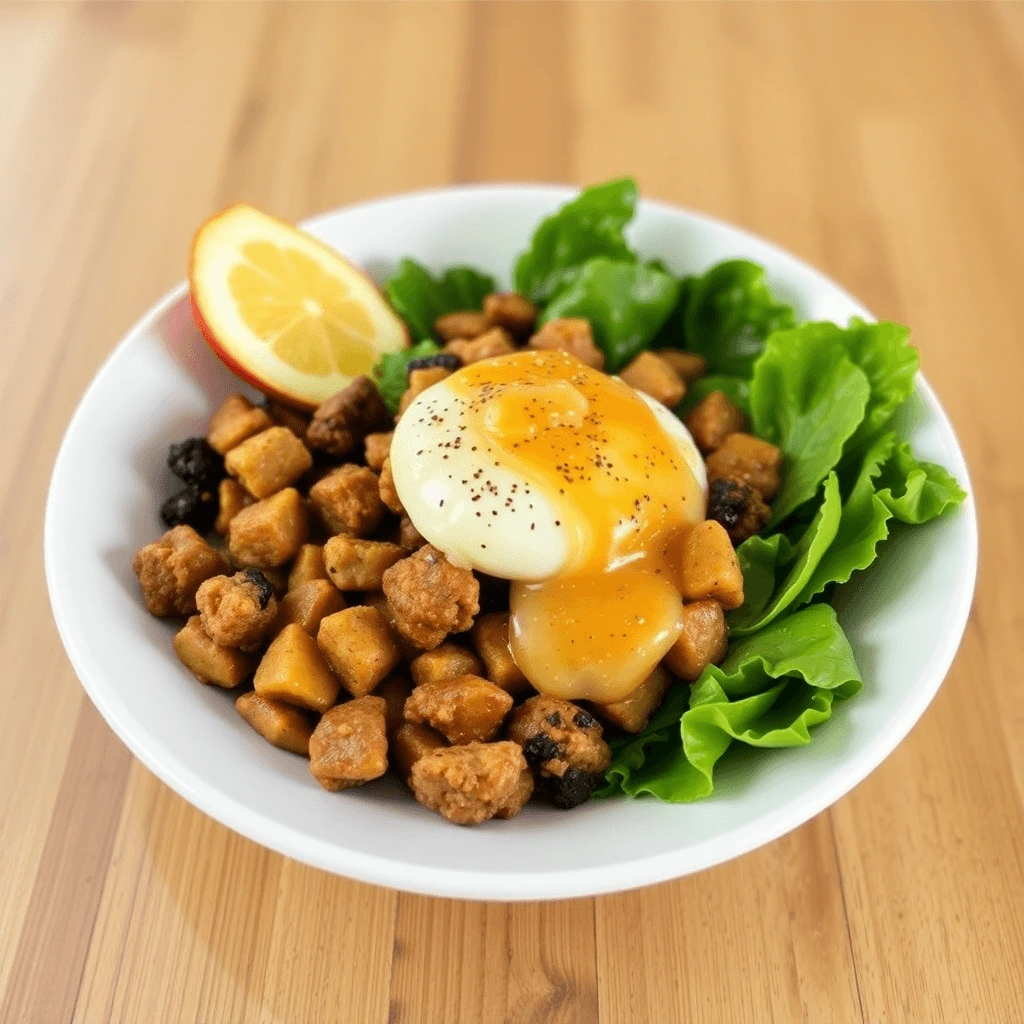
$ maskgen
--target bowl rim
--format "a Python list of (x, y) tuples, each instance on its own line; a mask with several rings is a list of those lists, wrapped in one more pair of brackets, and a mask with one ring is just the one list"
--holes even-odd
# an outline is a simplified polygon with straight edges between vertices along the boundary
[[(798, 801), (792, 800), (727, 833), (687, 847), (684, 855), (677, 849), (629, 861), (629, 878), (624, 878), (621, 863), (557, 872), (482, 872), (418, 865), (413, 874), (406, 862), (344, 848), (284, 825), (269, 815), (244, 806), (201, 775), (186, 768), (174, 752), (145, 734), (128, 709), (102, 686), (103, 671), (73, 631), (62, 603), (56, 556), (56, 495), (65, 472), (68, 443), (93, 392), (116, 368), (134, 338), (152, 327), (189, 293), (187, 279), (174, 286), (133, 323), (96, 372), (68, 420), (51, 475), (45, 507), (43, 544), (45, 576), (53, 617), (69, 660), (88, 697), (112, 730), (144, 766), (186, 801), (232, 830), (265, 847), (312, 866), (356, 880), (430, 896), (505, 901), (574, 898), (635, 889), (691, 874), (747, 853), (782, 836), (815, 817), (860, 784), (899, 745), (927, 709), (947, 675), (959, 647), (973, 603), (978, 561), (978, 526), (973, 490), (960, 442), (948, 416), (923, 374), (917, 372), (914, 384), (930, 415), (938, 417), (947, 429), (962, 468), (957, 477), (967, 496), (958, 513), (966, 518), (968, 575), (961, 582), (951, 608), (951, 628), (939, 641), (932, 674), (881, 731)], [(313, 232), (335, 216), (401, 200), (422, 199), (452, 194), (531, 193), (555, 200), (569, 199), (580, 191), (574, 185), (509, 182), (444, 186), (388, 195), (333, 209), (301, 221), (300, 226)], [(641, 199), (639, 206), (689, 218), (706, 226), (742, 235), (832, 286), (867, 320), (876, 319), (865, 306), (824, 273), (782, 247), (746, 229), (707, 214), (657, 200)]]

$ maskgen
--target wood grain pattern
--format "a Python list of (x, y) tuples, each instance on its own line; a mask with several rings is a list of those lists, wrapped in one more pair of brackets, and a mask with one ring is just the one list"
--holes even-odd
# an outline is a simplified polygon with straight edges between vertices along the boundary
[[(1024, 708), (1018, 678), (1024, 654), (1019, 413), (1024, 357), (1018, 313), (1024, 254), (1024, 6), (972, 4), (155, 4), (17, 3), (0, 6), (0, 586), (0, 1022), (282, 1022), (670, 1024), (684, 1022), (1024, 1021)], [(935, 703), (902, 747), (854, 793), (795, 833), (733, 863), (661, 887), (594, 900), (509, 906), (430, 900), (345, 881), (290, 862), (230, 833), (181, 801), (133, 761), (90, 707), (66, 662), (50, 618), (41, 566), (42, 509), (53, 455), (78, 396), (125, 328), (182, 274), (191, 233), (202, 217), (239, 198), (293, 219), (374, 195), (465, 180), (559, 179), (584, 182), (632, 172), (646, 194), (734, 220), (821, 266), (880, 314), (913, 323), (926, 371), (955, 422), (971, 465), (983, 532), (978, 595), (961, 653)]]

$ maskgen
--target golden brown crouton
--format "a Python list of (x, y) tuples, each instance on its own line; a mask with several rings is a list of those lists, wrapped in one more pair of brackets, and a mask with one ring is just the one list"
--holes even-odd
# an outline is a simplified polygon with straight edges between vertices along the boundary
[(286, 405), (279, 401), (270, 399), (267, 410), (274, 422), (289, 429), (298, 439), (305, 441), (306, 435), (311, 419), (310, 415)]
[(737, 608), (743, 603), (743, 578), (735, 551), (725, 530), (717, 521), (707, 520), (692, 527), (683, 540), (681, 556), (682, 598), (687, 602), (713, 598), (726, 610)]
[(486, 668), (485, 677), (515, 696), (531, 690), (529, 682), (514, 661), (509, 644), (509, 629), (510, 615), (506, 612), (497, 612), (478, 616), (472, 629), (472, 641)]
[(366, 540), (340, 535), (328, 539), (323, 549), (326, 569), (333, 585), (342, 591), (375, 591), (381, 588), (383, 573), (398, 561), (407, 556), (407, 551), (400, 546), (386, 542)]
[(722, 608), (717, 601), (707, 599), (684, 604), (684, 629), (679, 638), (665, 656), (664, 663), (673, 674), (689, 682), (695, 682), (709, 664), (718, 664), (727, 654), (728, 636)]
[(451, 370), (442, 366), (434, 366), (414, 369), (409, 372), (409, 386), (400, 399), (396, 420), (401, 417), (418, 395), (430, 387), (451, 375)]
[(302, 711), (284, 703), (264, 697), (254, 692), (247, 692), (240, 695), (235, 702), (236, 709), (242, 718), (257, 732), (274, 746), (304, 756), (309, 757), (309, 741), (313, 731), (313, 725)]
[(390, 457), (385, 460), (379, 479), (379, 494), (382, 501), (392, 512), (402, 515), (405, 511), (395, 485), (391, 467), (391, 461)]
[(312, 637), (298, 624), (285, 625), (271, 643), (257, 668), (254, 679), (254, 688), (258, 694), (322, 714), (336, 702), (340, 685), (331, 671)]
[(421, 535), (416, 527), (408, 515), (401, 515), (397, 540), (400, 545), (408, 551), (414, 551), (423, 546), (426, 542), (425, 538)]
[(217, 452), (223, 455), (250, 437), (272, 426), (274, 421), (264, 409), (255, 406), (241, 394), (235, 394), (228, 397), (213, 415), (208, 426), (207, 441)]
[(720, 391), (712, 391), (687, 414), (684, 421), (699, 449), (706, 454), (717, 449), (730, 434), (743, 430), (745, 423), (744, 414), (730, 402), (726, 395)]
[(558, 318), (545, 323), (529, 340), (529, 347), (538, 350), (553, 350), (567, 352), (594, 369), (603, 370), (605, 366), (605, 355), (595, 344), (590, 322), (583, 318)]
[[(492, 293), (485, 297), (483, 305), (484, 314), (490, 325), (503, 327), (514, 335), (525, 335), (532, 331), (538, 315), (537, 307), (525, 296), (515, 291)], [(470, 337), (464, 334), (460, 337)]]
[(364, 453), (367, 466), (375, 472), (380, 472), (385, 459), (389, 457), (394, 431), (369, 433), (364, 440)]
[(391, 761), (401, 778), (408, 784), (412, 766), (423, 756), (431, 751), (448, 745), (447, 741), (440, 733), (426, 725), (404, 722), (390, 735), (389, 752)]
[(454, 744), (491, 740), (496, 735), (513, 702), (512, 697), (499, 687), (476, 675), (465, 675), (455, 679), (439, 680), (418, 685), (404, 704), (406, 721), (430, 724)]
[(655, 349), (655, 354), (662, 358), (675, 370), (685, 383), (689, 384), (705, 375), (707, 371), (707, 362), (704, 357), (696, 353), (673, 349)]
[(287, 583), (288, 589), (293, 589), (309, 581), (319, 579), (325, 580), (329, 579), (324, 562), (323, 549), (320, 545), (312, 544), (303, 544), (299, 549), (290, 570)]
[(258, 647), (274, 621), (278, 610), (272, 587), (263, 574), (258, 569), (246, 569), (230, 577), (223, 575), (211, 578), (203, 583), (197, 592), (196, 601), (204, 630), (219, 645), (249, 650)]
[(385, 701), (386, 709), (385, 715), (387, 732), (389, 737), (398, 730), (405, 721), (404, 712), (405, 703), (412, 691), (411, 683), (401, 675), (388, 675), (376, 688), (374, 694)]
[(710, 481), (708, 496), (707, 518), (719, 522), (726, 530), (734, 545), (738, 545), (748, 538), (760, 532), (771, 518), (771, 509), (762, 499), (758, 491), (742, 481), (727, 478)]
[(472, 339), (484, 333), (491, 325), (486, 315), (480, 311), (457, 311), (440, 316), (434, 323), (434, 328), (439, 337), (446, 342), (458, 339)]
[(218, 513), (214, 528), (217, 533), (223, 536), (227, 534), (229, 522), (243, 508), (252, 503), (253, 499), (237, 480), (225, 478), (218, 484)]
[(242, 484), (248, 492), (258, 499), (267, 497), (296, 482), (312, 465), (312, 456), (304, 444), (287, 427), (273, 426), (249, 438), (228, 452), (225, 458), (225, 467), (228, 473)]
[(668, 672), (659, 665), (630, 695), (615, 702), (602, 705), (594, 705), (595, 712), (603, 719), (629, 733), (640, 733), (646, 728), (653, 714), (661, 704), (672, 680)]
[(401, 659), (401, 653), (385, 617), (374, 607), (356, 605), (322, 619), (317, 637), (317, 643), (345, 687), (353, 696), (358, 697), (371, 692), (384, 677), (394, 669)]
[(365, 696), (330, 709), (321, 719), (311, 737), (309, 747), (311, 775), (328, 791), (339, 791), (378, 778), (386, 772), (388, 764), (384, 701), (377, 697)]
[(479, 610), (479, 584), (471, 571), (453, 566), (439, 550), (428, 544), (388, 569), (383, 575), (383, 589), (388, 599), (398, 631), (415, 645), (425, 650), (438, 646), (449, 633), (467, 631)]
[(778, 493), (782, 458), (780, 450), (771, 444), (746, 433), (732, 433), (726, 437), (718, 449), (705, 459), (709, 481), (730, 478), (743, 481), (758, 491), (768, 502)]
[(297, 624), (313, 637), (317, 636), (322, 619), (346, 608), (346, 601), (329, 580), (311, 580), (305, 583), (290, 589), (281, 601), (274, 627), (278, 631), (290, 624)]
[(339, 457), (347, 455), (359, 446), (367, 434), (391, 429), (393, 421), (373, 381), (362, 375), (340, 392), (326, 400), (316, 410), (306, 434), (306, 442), (311, 448), (318, 449)]
[(174, 637), (173, 647), (180, 660), (201, 682), (227, 688), (238, 686), (247, 678), (255, 666), (255, 658), (236, 649), (218, 645), (204, 632), (199, 615), (193, 615)]
[(532, 790), (529, 773), (521, 750), (517, 744), (505, 741), (496, 743), (471, 743), (463, 746), (441, 747), (425, 753), (411, 766), (410, 785), (417, 800), (454, 823), (467, 825), (480, 823), (494, 817), (512, 818), (527, 801)]
[(483, 671), (483, 664), (470, 650), (453, 643), (444, 643), (439, 646), (418, 656), (410, 663), (410, 672), (416, 686), (455, 679), (465, 675), (480, 675)]
[(675, 408), (685, 395), (685, 384), (680, 376), (667, 361), (650, 351), (643, 351), (618, 373), (622, 380), (638, 391), (645, 393), (669, 408)]
[(237, 565), (267, 570), (282, 566), (292, 558), (307, 539), (309, 526), (306, 506), (295, 488), (286, 488), (243, 509), (233, 517), (229, 525), (228, 546), (232, 558)]
[(190, 526), (180, 525), (169, 530), (159, 540), (141, 547), (133, 558), (132, 567), (139, 581), (146, 608), (152, 615), (160, 617), (188, 615), (196, 611), (196, 593), (204, 580), (230, 571), (223, 556), (212, 547)]
[(331, 471), (310, 488), (309, 497), (312, 507), (326, 527), (333, 533), (355, 536), (365, 536), (375, 531), (384, 515), (384, 507), (380, 498), (378, 478), (369, 468), (352, 464), (346, 464)]
[(462, 338), (450, 341), (444, 347), (444, 351), (455, 355), (466, 365), (485, 359), (509, 354), (515, 351), (515, 344), (511, 335), (503, 327), (494, 327), (472, 340)]

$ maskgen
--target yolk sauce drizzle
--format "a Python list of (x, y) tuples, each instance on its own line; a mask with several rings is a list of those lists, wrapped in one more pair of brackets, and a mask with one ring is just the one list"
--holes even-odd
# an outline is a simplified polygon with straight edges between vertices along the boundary
[(493, 443), (496, 457), (547, 496), (557, 510), (556, 526), (567, 532), (570, 550), (559, 573), (537, 582), (512, 583), (510, 646), (517, 664), (539, 692), (553, 696), (609, 703), (627, 696), (647, 677), (682, 631), (682, 603), (679, 591), (678, 550), (684, 532), (704, 517), (704, 493), (676, 443), (643, 400), (627, 385), (560, 352), (526, 352), (471, 364), (448, 380), (464, 401), (466, 414)]

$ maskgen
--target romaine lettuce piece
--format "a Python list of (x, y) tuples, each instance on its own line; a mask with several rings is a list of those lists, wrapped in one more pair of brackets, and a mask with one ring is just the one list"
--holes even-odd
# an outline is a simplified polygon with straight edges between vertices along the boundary
[(437, 318), (450, 312), (480, 309), (485, 296), (496, 289), (492, 278), (469, 267), (452, 267), (438, 281), (423, 266), (410, 259), (401, 260), (398, 271), (385, 283), (385, 293), (392, 306), (409, 328), (414, 342), (429, 339), (437, 340), (434, 324)]
[(441, 351), (440, 345), (428, 339), (402, 351), (384, 354), (374, 368), (373, 375), (377, 387), (386, 406), (393, 415), (397, 412), (400, 401), (408, 387), (408, 365), (411, 360), (435, 354)]

